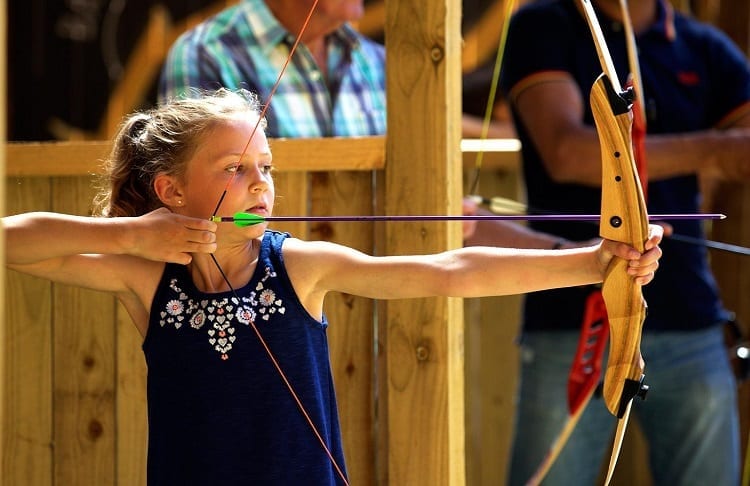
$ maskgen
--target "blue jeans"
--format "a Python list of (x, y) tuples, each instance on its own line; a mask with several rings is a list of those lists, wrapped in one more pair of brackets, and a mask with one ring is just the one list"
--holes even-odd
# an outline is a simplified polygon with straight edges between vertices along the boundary
[[(641, 348), (645, 363), (645, 383), (651, 387), (645, 401), (635, 398), (630, 420), (638, 420), (649, 443), (649, 459), (655, 485), (738, 486), (740, 474), (740, 451), (736, 383), (727, 358), (721, 326), (690, 332), (644, 333)], [(516, 425), (511, 457), (509, 485), (523, 485), (530, 478), (561, 429), (567, 416), (567, 378), (578, 340), (578, 332), (527, 332), (522, 339), (520, 388), (516, 410)], [(594, 486), (604, 460), (608, 460), (617, 419), (609, 413), (601, 399), (595, 396), (588, 405), (564, 449), (550, 470), (543, 485)]]

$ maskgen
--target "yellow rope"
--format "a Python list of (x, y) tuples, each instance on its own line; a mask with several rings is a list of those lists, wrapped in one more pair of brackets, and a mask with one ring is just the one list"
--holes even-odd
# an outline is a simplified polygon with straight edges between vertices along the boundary
[[(493, 72), (491, 84), (483, 120), (480, 136), (480, 140), (486, 140), (492, 118), (492, 114), (494, 106), (506, 42), (510, 19), (515, 7), (515, 0), (506, 0), (506, 7), (503, 22), (502, 31), (499, 42)], [(484, 150), (479, 150), (476, 156), (473, 179), (468, 194), (475, 194), (478, 188), (479, 178), (483, 158)]]

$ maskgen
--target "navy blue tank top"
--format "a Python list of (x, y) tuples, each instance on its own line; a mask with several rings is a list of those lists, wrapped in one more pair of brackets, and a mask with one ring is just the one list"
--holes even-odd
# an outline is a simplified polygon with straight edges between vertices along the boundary
[(263, 237), (257, 266), (250, 281), (235, 292), (204, 293), (196, 288), (185, 266), (167, 263), (152, 305), (148, 331), (143, 346), (148, 368), (148, 415), (149, 419), (148, 478), (149, 485), (323, 485), (343, 484), (341, 479), (268, 356), (250, 323), (256, 325), (340, 467), (345, 471), (336, 402), (329, 360), (325, 317), (322, 323), (310, 316), (298, 300), (285, 270), (281, 246), (287, 235), (267, 230)]

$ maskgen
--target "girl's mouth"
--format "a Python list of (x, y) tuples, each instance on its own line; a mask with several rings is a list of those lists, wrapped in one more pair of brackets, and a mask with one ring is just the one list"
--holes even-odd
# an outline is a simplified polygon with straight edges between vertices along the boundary
[(265, 215), (268, 213), (267, 208), (265, 205), (256, 205), (245, 210), (245, 212), (255, 214), (261, 215)]

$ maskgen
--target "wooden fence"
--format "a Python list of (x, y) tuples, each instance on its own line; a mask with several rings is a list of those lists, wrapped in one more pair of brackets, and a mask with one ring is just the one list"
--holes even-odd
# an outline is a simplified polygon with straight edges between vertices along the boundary
[[(108, 484), (131, 485), (145, 484), (146, 430), (145, 391), (145, 363), (140, 349), (141, 339), (123, 308), (109, 295), (52, 283), (9, 271), (7, 279), (5, 362), (6, 415), (2, 433), (6, 452), (1, 473), (6, 484), (59, 485)], [(375, 137), (356, 139), (271, 140), (277, 167), (277, 215), (383, 214), (378, 202), (383, 200), (384, 138)], [(374, 302), (346, 295), (332, 295), (327, 304), (332, 360), (339, 401), (346, 453), (352, 484), (375, 484), (383, 474), (377, 470), (387, 459), (387, 429), (377, 419), (377, 390), (383, 389), (383, 346), (378, 341)], [(107, 154), (108, 142), (62, 142), (7, 145), (7, 212), (52, 211), (74, 214), (90, 214), (97, 163)], [(304, 238), (333, 240), (373, 254), (384, 237), (382, 225), (371, 224), (287, 223), (279, 228)], [(487, 168), (508, 167), (514, 175), (516, 153), (511, 149), (509, 156), (487, 157)], [(515, 318), (511, 327), (499, 326), (494, 315), (490, 325), (509, 335), (505, 342), (511, 347)], [(507, 420), (511, 399), (504, 399), (502, 418)], [(393, 357), (411, 367), (412, 355)], [(515, 175), (501, 176), (515, 189)], [(490, 447), (483, 454), (498, 454), (497, 447)], [(478, 339), (479, 328), (469, 333)], [(497, 434), (507, 444), (507, 434)]]
[[(146, 424), (145, 405), (145, 365), (140, 348), (141, 339), (124, 311), (110, 295), (73, 288), (10, 272), (7, 279), (6, 334), (8, 338), (5, 355), (8, 365), (6, 422), (2, 431), (7, 453), (3, 466), (3, 477), (7, 484), (98, 484), (145, 485)], [(324, 139), (309, 143), (286, 141), (273, 144), (277, 160), (285, 160), (277, 177), (278, 214), (375, 214), (374, 173), (383, 167), (383, 139), (365, 139), (342, 145)], [(354, 484), (369, 484), (374, 476), (374, 359), (373, 305), (372, 301), (338, 294), (328, 301), (332, 354), (349, 465)], [(108, 143), (11, 144), (8, 151), (7, 209), (8, 213), (37, 210), (89, 215), (96, 163), (107, 151)], [(296, 223), (278, 227), (305, 238), (326, 238), (372, 253), (375, 233), (371, 224), (345, 225)], [(298, 159), (325, 172), (311, 172), (291, 164)], [(352, 171), (336, 171), (343, 160)]]
[[(6, 278), (5, 337), (1, 354), (5, 363), (2, 484), (56, 485), (144, 485), (146, 449), (145, 367), (140, 337), (124, 311), (110, 295), (55, 284), (9, 271)], [(345, 295), (332, 295), (327, 302), (333, 371), (338, 394), (346, 456), (352, 485), (400, 484), (398, 477), (384, 477), (392, 424), (408, 424), (413, 411), (404, 410), (401, 417), (383, 418), (383, 399), (389, 379), (383, 363), (387, 351), (404, 369), (419, 365), (416, 354), (380, 341), (387, 324), (372, 301)], [(510, 441), (518, 355), (514, 344), (519, 318), (518, 297), (466, 300), (465, 305), (465, 453), (467, 485), (503, 484)], [(383, 214), (384, 138), (374, 137), (357, 139), (271, 140), (277, 167), (277, 214)], [(97, 163), (109, 150), (106, 142), (9, 144), (7, 152), (7, 214), (40, 209), (77, 214), (89, 214)], [(383, 224), (322, 224), (289, 223), (278, 228), (302, 237), (335, 241), (377, 254), (384, 238)], [(498, 153), (486, 155), (482, 186), (488, 194), (518, 197), (523, 192), (518, 180), (516, 146), (505, 147)], [(614, 484), (649, 484), (650, 474), (643, 460), (643, 440), (629, 433)], [(741, 388), (744, 440), (747, 431), (748, 387)], [(734, 309), (746, 316), (746, 298)], [(465, 166), (470, 167), (474, 157), (465, 151)], [(737, 220), (726, 223), (745, 229), (747, 224)]]

